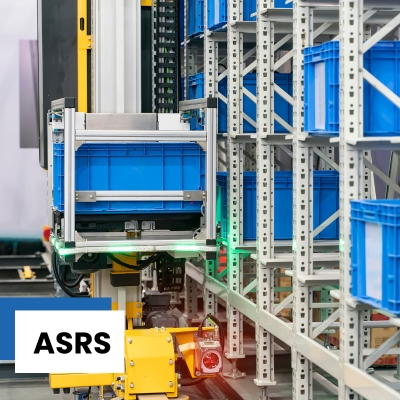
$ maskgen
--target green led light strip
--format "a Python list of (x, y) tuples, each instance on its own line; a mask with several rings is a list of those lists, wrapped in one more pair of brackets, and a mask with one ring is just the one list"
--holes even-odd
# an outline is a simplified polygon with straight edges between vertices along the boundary
[[(149, 251), (156, 251), (154, 250), (147, 250), (142, 248), (147, 247), (152, 247), (150, 246), (107, 246), (107, 252), (114, 253), (132, 252)], [(62, 242), (57, 241), (53, 236), (50, 241), (52, 246), (56, 249), (57, 253), (61, 256), (69, 255), (77, 253), (76, 249), (66, 249), (62, 247)], [(177, 245), (175, 246), (167, 246), (169, 250), (178, 251), (191, 251), (195, 252), (204, 250), (202, 246), (194, 245)]]

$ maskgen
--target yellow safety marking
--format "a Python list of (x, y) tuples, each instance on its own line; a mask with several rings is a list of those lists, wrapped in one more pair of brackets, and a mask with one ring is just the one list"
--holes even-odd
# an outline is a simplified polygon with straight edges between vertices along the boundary
[[(87, 0), (77, 0), (77, 66), (77, 112), (88, 112), (87, 106), (88, 102), (88, 95), (87, 91), (88, 87), (88, 76), (87, 69), (88, 57), (87, 53), (92, 47), (92, 37), (87, 34), (87, 26), (91, 21), (87, 18)], [(81, 30), (81, 18), (85, 29)]]
[(113, 374), (104, 374), (98, 373), (100, 374), (49, 374), (49, 381), (51, 389), (66, 388), (72, 388), (86, 386), (110, 386), (114, 380)]
[(84, 50), (91, 49), (92, 47), (92, 36), (90, 35), (80, 35), (78, 39), (78, 44), (79, 50)]
[(24, 266), (24, 275), (25, 279), (31, 279), (33, 278), (33, 274), (31, 268), (28, 266)]
[(35, 279), (36, 277), (35, 273), (31, 270), (30, 266), (23, 266), (24, 270), (18, 270), (19, 275), (20, 279)]
[(91, 297), (94, 298), (95, 296), (95, 273), (91, 273), (90, 275), (91, 285)]
[(152, 0), (141, 0), (141, 6), (152, 6)]

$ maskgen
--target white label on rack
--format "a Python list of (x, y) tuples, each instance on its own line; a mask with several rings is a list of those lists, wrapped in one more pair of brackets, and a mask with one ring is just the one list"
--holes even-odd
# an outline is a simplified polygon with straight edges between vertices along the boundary
[(382, 226), (375, 223), (365, 223), (365, 253), (366, 275), (366, 296), (382, 301)]
[(325, 62), (320, 62), (315, 65), (315, 91), (314, 95), (315, 103), (315, 129), (321, 129), (325, 130), (326, 110), (326, 104), (325, 81)]

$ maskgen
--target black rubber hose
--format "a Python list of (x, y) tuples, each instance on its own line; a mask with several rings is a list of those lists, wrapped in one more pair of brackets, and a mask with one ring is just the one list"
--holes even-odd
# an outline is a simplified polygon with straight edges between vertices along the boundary
[(83, 397), (83, 399), (89, 399), (89, 396), (91, 392), (91, 387), (88, 387), (88, 391), (87, 392)]
[(196, 385), (206, 380), (208, 378), (193, 378), (195, 379), (190, 379), (186, 381), (185, 380), (181, 380), (178, 382), (182, 385), (180, 386), (191, 386)]
[(58, 284), (61, 288), (68, 296), (73, 297), (89, 297), (89, 296), (83, 293), (75, 293), (71, 291), (66, 287), (61, 279), (59, 274), (58, 272), (57, 259), (57, 255), (54, 249), (53, 248), (53, 253), (52, 257), (53, 263), (52, 261), (53, 267), (53, 273), (56, 280)]
[(214, 321), (219, 328), (220, 339), (222, 351), (224, 355), (224, 353), (225, 335), (222, 323), (220, 322), (218, 318), (213, 315), (209, 314), (208, 313), (207, 317)]
[(148, 267), (147, 266), (147, 265), (143, 267), (137, 267), (130, 264), (128, 264), (122, 261), (113, 255), (108, 253), (109, 254), (107, 254), (110, 259), (121, 266), (137, 271), (140, 271)]
[(111, 260), (124, 267), (138, 271), (141, 271), (145, 269), (151, 264), (166, 256), (168, 254), (166, 253), (157, 253), (140, 263), (140, 266), (134, 266), (130, 264), (128, 264), (122, 261), (113, 255), (109, 253), (107, 255)]
[(66, 277), (67, 271), (68, 270), (64, 269), (63, 280), (64, 285), (68, 288), (74, 288), (79, 285), (83, 278), (84, 278), (85, 274), (80, 274), (76, 280), (71, 282), (67, 281)]
[(199, 338), (200, 337), (202, 337), (202, 331), (203, 325), (207, 318), (209, 318), (219, 327), (220, 335), (220, 339), (222, 351), (224, 352), (225, 336), (223, 335), (225, 335), (222, 323), (220, 322), (218, 318), (211, 314), (208, 314), (203, 320), (199, 326), (198, 331)]

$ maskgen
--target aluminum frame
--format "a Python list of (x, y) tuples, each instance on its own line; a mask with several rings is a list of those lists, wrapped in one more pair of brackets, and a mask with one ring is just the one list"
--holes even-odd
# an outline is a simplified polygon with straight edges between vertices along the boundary
[[(124, 251), (176, 251), (184, 250), (195, 253), (210, 252), (215, 252), (217, 248), (215, 244), (216, 235), (215, 220), (216, 197), (215, 193), (216, 179), (217, 141), (216, 128), (216, 99), (211, 99), (206, 109), (207, 125), (208, 130), (197, 135), (187, 131), (131, 131), (107, 130), (103, 131), (82, 129), (84, 114), (75, 112), (75, 108), (70, 108), (58, 106), (54, 110), (61, 118), (62, 124), (57, 120), (54, 127), (49, 128), (49, 135), (63, 127), (63, 137), (59, 139), (64, 142), (64, 224), (63, 228), (64, 236), (61, 241), (54, 236), (52, 242), (59, 255), (104, 252), (108, 252), (118, 248)], [(125, 142), (148, 141), (195, 141), (199, 139), (206, 142), (206, 191), (113, 191), (83, 192), (75, 191), (75, 152), (85, 140), (91, 141), (111, 142), (115, 139)], [(206, 222), (205, 231), (205, 240), (193, 239), (192, 237), (176, 238), (172, 240), (154, 239), (150, 241), (142, 240), (120, 240), (111, 236), (109, 240), (96, 241), (84, 239), (75, 231), (75, 204), (81, 195), (82, 200), (93, 201), (105, 199), (117, 201), (134, 200), (151, 200), (155, 199), (176, 200), (200, 199), (205, 203), (205, 218)], [(49, 212), (52, 212), (52, 182), (50, 182), (48, 190), (49, 202)], [(49, 177), (53, 177), (52, 162), (49, 169)], [(63, 103), (63, 99), (53, 104)]]

